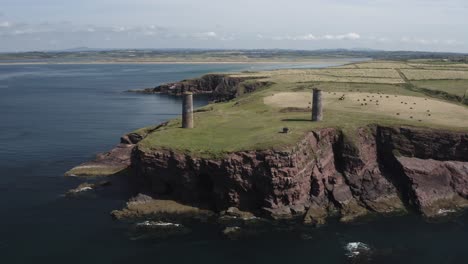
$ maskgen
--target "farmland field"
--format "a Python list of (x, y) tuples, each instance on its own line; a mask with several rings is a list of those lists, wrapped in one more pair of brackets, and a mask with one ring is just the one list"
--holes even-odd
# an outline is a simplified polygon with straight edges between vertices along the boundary
[(436, 70), (416, 69), (402, 69), (401, 71), (404, 73), (409, 80), (433, 80), (464, 79), (468, 79), (468, 71), (450, 70), (440, 70), (434, 69)]
[(432, 90), (436, 91), (440, 91), (447, 92), (447, 93), (452, 94), (461, 98), (465, 97), (465, 99), (468, 95), (468, 80), (423, 80), (421, 81), (412, 81), (412, 83), (418, 87)]

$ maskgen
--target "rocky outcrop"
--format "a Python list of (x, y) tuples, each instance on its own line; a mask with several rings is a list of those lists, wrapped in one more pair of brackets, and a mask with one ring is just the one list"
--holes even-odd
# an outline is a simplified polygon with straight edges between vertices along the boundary
[(359, 129), (351, 137), (336, 129), (324, 129), (306, 134), (301, 141), (285, 150), (269, 150), (236, 152), (217, 159), (196, 157), (170, 150), (157, 150), (145, 151), (136, 146), (132, 155), (132, 165), (138, 177), (144, 180), (155, 196), (168, 196), (184, 203), (209, 207), (216, 211), (223, 211), (230, 207), (276, 218), (304, 217), (307, 223), (322, 224), (327, 216), (338, 214), (344, 222), (369, 213), (390, 213), (402, 211), (409, 207), (429, 217), (435, 216), (442, 212), (467, 206), (468, 182), (468, 133), (461, 133), (407, 127), (395, 128), (370, 126)]
[(172, 200), (154, 199), (151, 197), (143, 194), (139, 194), (134, 197), (127, 203), (125, 208), (121, 210), (115, 210), (110, 213), (115, 218), (121, 220), (150, 219), (154, 219), (168, 221), (180, 221), (186, 219), (200, 218), (205, 219), (212, 217), (214, 213), (208, 210), (185, 205), (178, 203)]
[(121, 143), (114, 148), (110, 151), (105, 153), (98, 154), (94, 160), (84, 163), (73, 168), (65, 173), (65, 176), (108, 176), (115, 175), (124, 171), (130, 166), (131, 162), (131, 153), (135, 145), (133, 144), (127, 144)]
[(131, 154), (135, 146), (150, 133), (165, 126), (169, 123), (167, 121), (156, 126), (141, 129), (137, 132), (133, 132), (125, 135), (120, 138), (120, 144), (119, 144), (111, 150), (107, 152), (97, 154), (94, 160), (89, 161), (79, 165), (66, 172), (64, 176), (112, 176), (125, 171), (131, 166)]
[(195, 79), (185, 80), (178, 82), (165, 84), (152, 88), (145, 89), (137, 92), (149, 94), (158, 93), (174, 95), (178, 96), (183, 94), (185, 92), (191, 92), (195, 94), (210, 94), (213, 100), (218, 102), (230, 100), (244, 94), (253, 92), (259, 88), (269, 85), (269, 82), (257, 81), (253, 78), (249, 78), (233, 77), (228, 75), (214, 74), (209, 74)]

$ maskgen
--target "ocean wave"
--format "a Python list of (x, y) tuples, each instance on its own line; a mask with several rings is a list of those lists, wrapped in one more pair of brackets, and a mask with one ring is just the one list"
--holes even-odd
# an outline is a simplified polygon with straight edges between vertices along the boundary
[(345, 247), (346, 252), (346, 256), (352, 258), (352, 257), (356, 257), (364, 253), (367, 253), (371, 251), (370, 247), (366, 244), (362, 242), (349, 242), (351, 243), (347, 243)]

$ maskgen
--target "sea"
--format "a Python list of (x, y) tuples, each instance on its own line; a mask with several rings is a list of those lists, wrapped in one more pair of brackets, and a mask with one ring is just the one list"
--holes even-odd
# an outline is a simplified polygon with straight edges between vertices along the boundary
[[(466, 214), (439, 222), (429, 222), (414, 214), (399, 216), (375, 217), (354, 223), (345, 224), (332, 220), (325, 226), (317, 228), (285, 223), (270, 228), (265, 232), (228, 240), (217, 225), (200, 225), (187, 234), (162, 237), (135, 236), (129, 223), (114, 221), (109, 212), (123, 207), (131, 194), (124, 191), (105, 191), (74, 197), (63, 195), (70, 189), (86, 180), (62, 176), (68, 169), (92, 158), (98, 153), (106, 151), (119, 143), (120, 136), (139, 128), (156, 124), (180, 116), (182, 99), (165, 95), (146, 95), (127, 92), (127, 90), (154, 87), (160, 84), (199, 76), (207, 73), (264, 70), (284, 68), (320, 68), (342, 64), (342, 60), (307, 64), (48, 64), (18, 64), (0, 65), (0, 263), (87, 263), (175, 263), (269, 263), (427, 263), (468, 263), (468, 218)], [(195, 107), (208, 104), (208, 97), (195, 96)]]

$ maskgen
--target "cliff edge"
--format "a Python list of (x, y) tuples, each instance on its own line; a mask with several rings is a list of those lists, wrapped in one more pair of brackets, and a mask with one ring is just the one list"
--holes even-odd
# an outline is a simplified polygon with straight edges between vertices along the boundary
[(145, 151), (136, 146), (132, 156), (132, 166), (136, 172), (136, 176), (142, 178), (155, 196), (169, 196), (176, 200), (195, 205), (200, 204), (207, 205), (216, 211), (221, 211), (231, 207), (277, 218), (303, 217), (308, 223), (322, 223), (327, 216), (339, 214), (344, 222), (371, 213), (393, 213), (408, 209), (417, 211), (430, 218), (468, 206), (468, 133), (462, 133), (407, 127), (396, 128), (377, 126), (360, 128), (352, 142), (340, 130), (329, 128), (307, 133), (303, 139), (289, 149), (281, 151), (269, 150), (236, 152), (219, 159), (199, 158), (171, 150), (159, 150)]

